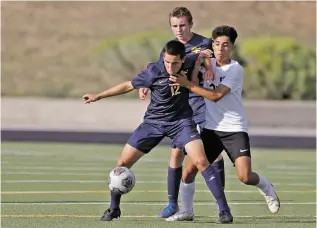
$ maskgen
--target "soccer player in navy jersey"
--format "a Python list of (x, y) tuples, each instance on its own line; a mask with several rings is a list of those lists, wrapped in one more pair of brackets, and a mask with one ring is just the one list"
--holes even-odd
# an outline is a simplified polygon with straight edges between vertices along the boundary
[[(194, 65), (199, 55), (202, 54), (206, 56), (204, 66), (206, 70), (204, 74), (200, 73), (198, 79), (201, 86), (203, 85), (203, 81), (211, 80), (212, 82), (213, 74), (209, 57), (212, 57), (212, 40), (191, 31), (193, 24), (193, 18), (191, 13), (186, 7), (175, 7), (169, 15), (169, 22), (171, 29), (177, 40), (183, 43), (186, 49), (186, 58), (190, 64)], [(172, 149), (170, 162), (168, 170), (167, 184), (168, 194), (168, 204), (160, 213), (157, 217), (168, 218), (179, 211), (178, 201), (179, 187), (180, 189), (180, 197), (183, 202), (187, 199), (192, 196), (185, 193), (195, 191), (195, 184), (188, 180), (186, 173), (182, 172), (182, 165), (184, 158), (184, 153), (178, 148)], [(201, 130), (204, 126), (205, 122), (205, 112), (206, 110), (204, 98), (199, 95), (190, 92), (189, 97), (189, 102), (193, 110), (193, 119), (196, 124)], [(218, 158), (212, 164), (221, 178), (223, 189), (225, 185), (224, 162), (221, 153)], [(193, 207), (192, 200), (186, 200), (187, 204), (182, 204), (182, 211), (188, 211)], [(148, 90), (143, 88), (139, 90), (140, 99), (144, 99)], [(160, 60), (164, 57), (161, 51)]]
[[(166, 136), (172, 139), (172, 147), (181, 149), (185, 148), (188, 155), (204, 178), (207, 185), (217, 202), (219, 209), (219, 216), (218, 223), (231, 223), (233, 220), (221, 183), (220, 179), (215, 170), (210, 164), (207, 159), (199, 134), (193, 121), (193, 112), (188, 101), (189, 93), (188, 89), (178, 86), (170, 86), (169, 79), (171, 75), (182, 75), (180, 74), (192, 75), (193, 67), (185, 57), (185, 45), (178, 41), (172, 40), (167, 43), (163, 49), (163, 60), (155, 63), (151, 63), (138, 75), (130, 81), (127, 81), (98, 94), (85, 94), (83, 97), (84, 103), (91, 103), (107, 97), (115, 96), (127, 93), (140, 88), (149, 88), (151, 91), (151, 100), (144, 117), (143, 121), (140, 125), (132, 134), (124, 148), (120, 158), (117, 162), (117, 167), (124, 166), (130, 168), (144, 155), (150, 152)], [(110, 221), (121, 216), (120, 205), (121, 193), (111, 191), (111, 200), (110, 207), (106, 210), (101, 218), (102, 221)]]

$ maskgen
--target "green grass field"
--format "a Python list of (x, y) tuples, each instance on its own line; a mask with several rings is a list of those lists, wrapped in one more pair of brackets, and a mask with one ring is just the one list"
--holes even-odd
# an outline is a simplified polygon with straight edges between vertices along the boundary
[(3, 227), (44, 228), (59, 227), (63, 228), (74, 227), (78, 228), (89, 227), (146, 227), (156, 228), (164, 226), (173, 227), (199, 227), (228, 226), (238, 228), (307, 228), (316, 226), (316, 165), (315, 152), (310, 151), (282, 150), (253, 150), (253, 169), (265, 176), (273, 182), (281, 201), (281, 208), (278, 214), (271, 215), (262, 196), (258, 193), (256, 188), (241, 184), (235, 177), (235, 171), (226, 155), (226, 193), (234, 218), (234, 225), (218, 225), (214, 223), (217, 217), (215, 202), (204, 183), (202, 177), (198, 175), (195, 198), (195, 209), (196, 219), (192, 222), (186, 222), (170, 223), (155, 217), (164, 206), (167, 198), (166, 185), (166, 179), (168, 163), (170, 153), (168, 147), (159, 147), (139, 161), (133, 168), (137, 179), (135, 188), (129, 194), (122, 196), (122, 217), (118, 220), (106, 223), (98, 220), (109, 204), (110, 197), (106, 180), (109, 172), (114, 166), (117, 159), (121, 152), (122, 146), (97, 145), (89, 144), (62, 144), (2, 143), (2, 155), (1, 159), (2, 171), (2, 188), (1, 223)]

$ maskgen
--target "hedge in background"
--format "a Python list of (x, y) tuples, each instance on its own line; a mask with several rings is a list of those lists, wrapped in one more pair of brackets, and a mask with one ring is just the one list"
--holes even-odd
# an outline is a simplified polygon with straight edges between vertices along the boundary
[(316, 57), (314, 51), (290, 38), (284, 37), (263, 37), (261, 38), (256, 38), (240, 42), (238, 52), (240, 57), (243, 59), (245, 67), (244, 92), (245, 97), (255, 99), (275, 99), (312, 100), (316, 99)]
[[(276, 99), (311, 100), (316, 99), (316, 61), (315, 52), (309, 48), (298, 43), (293, 39), (286, 37), (261, 37), (240, 42), (232, 57), (243, 64), (245, 68), (244, 93), (245, 98), (256, 99)], [(120, 75), (119, 80), (129, 79), (150, 61), (157, 61), (159, 53), (164, 43), (168, 40), (174, 38), (168, 33), (156, 32), (154, 33), (140, 34), (102, 43), (97, 49), (97, 53), (99, 61), (100, 67), (106, 69), (111, 72), (115, 72), (115, 75)], [(201, 33), (208, 36), (209, 31), (205, 31)], [(115, 80), (112, 82), (119, 82)]]

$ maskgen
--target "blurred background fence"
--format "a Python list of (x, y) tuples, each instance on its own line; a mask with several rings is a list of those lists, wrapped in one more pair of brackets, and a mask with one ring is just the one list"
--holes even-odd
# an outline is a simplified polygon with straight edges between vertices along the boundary
[[(142, 118), (147, 103), (136, 100), (137, 93), (132, 93), (117, 100), (105, 101), (99, 105), (83, 106), (80, 100), (81, 95), (88, 92), (97, 92), (133, 77), (149, 62), (157, 60), (163, 44), (173, 37), (168, 24), (168, 14), (174, 7), (179, 6), (180, 2), (129, 2), (2, 2), (2, 81), (1, 85), (2, 105), (2, 140), (36, 140), (44, 136), (44, 131), (54, 131), (54, 135), (49, 135), (45, 140), (67, 139), (76, 132), (108, 133), (99, 137), (99, 142), (110, 142), (114, 133), (125, 134), (122, 140), (116, 141), (122, 143)], [(225, 24), (234, 26), (239, 34), (234, 58), (240, 61), (245, 66), (245, 80), (244, 91), (251, 133), (258, 137), (258, 146), (264, 146), (264, 137), (270, 136), (269, 141), (291, 147), (295, 144), (299, 147), (315, 147), (316, 112), (315, 108), (316, 92), (316, 2), (227, 2), (181, 2), (192, 11), (194, 19), (194, 31), (209, 37), (214, 26)], [(97, 135), (85, 135), (80, 138), (92, 141)], [(60, 134), (68, 131), (73, 132), (67, 136)], [(286, 138), (286, 143), (276, 136)], [(295, 138), (306, 141), (294, 141)]]

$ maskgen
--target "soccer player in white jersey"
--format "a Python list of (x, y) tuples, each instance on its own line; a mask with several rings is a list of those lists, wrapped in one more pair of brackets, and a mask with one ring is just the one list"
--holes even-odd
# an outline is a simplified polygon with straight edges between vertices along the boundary
[[(212, 163), (224, 149), (236, 168), (237, 175), (240, 181), (247, 185), (251, 185), (257, 187), (266, 200), (269, 210), (273, 213), (278, 213), (280, 206), (280, 201), (271, 183), (265, 178), (257, 173), (253, 172), (251, 166), (251, 155), (246, 116), (242, 100), (242, 93), (244, 72), (243, 68), (238, 62), (231, 59), (231, 53), (234, 47), (235, 41), (238, 35), (233, 27), (223, 25), (215, 28), (212, 33), (213, 47), (215, 58), (211, 59), (212, 65), (214, 72), (214, 81), (208, 85), (205, 81), (204, 87), (195, 84), (182, 75), (174, 76), (170, 76), (171, 85), (181, 85), (193, 92), (204, 97), (206, 104), (206, 124), (201, 134), (202, 139), (209, 162)], [(187, 200), (182, 199), (182, 211), (166, 219), (169, 221), (194, 220), (193, 205), (194, 188), (184, 188), (182, 194), (187, 196)], [(187, 182), (193, 181), (197, 173), (197, 168), (187, 160), (186, 166), (183, 172), (183, 176), (187, 174)], [(195, 68), (196, 76), (199, 69), (199, 63)]]

